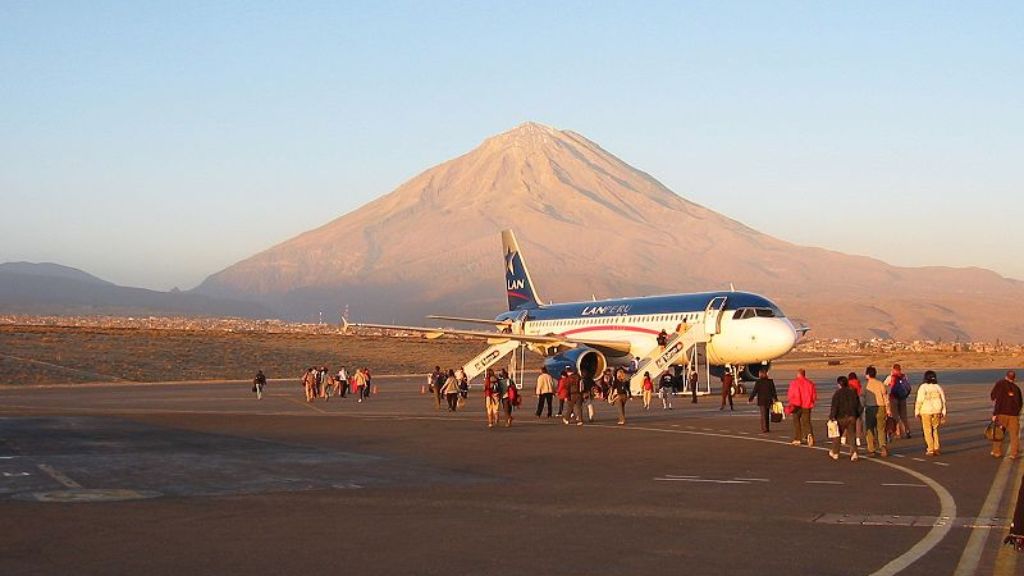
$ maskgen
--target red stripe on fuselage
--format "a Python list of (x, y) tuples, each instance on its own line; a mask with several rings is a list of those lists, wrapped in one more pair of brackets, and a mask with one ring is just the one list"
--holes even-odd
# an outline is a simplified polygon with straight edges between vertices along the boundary
[(635, 332), (654, 335), (656, 336), (661, 333), (655, 330), (633, 326), (613, 325), (606, 325), (604, 326), (590, 326), (572, 329), (561, 333), (561, 334), (566, 336), (586, 332), (606, 330)]

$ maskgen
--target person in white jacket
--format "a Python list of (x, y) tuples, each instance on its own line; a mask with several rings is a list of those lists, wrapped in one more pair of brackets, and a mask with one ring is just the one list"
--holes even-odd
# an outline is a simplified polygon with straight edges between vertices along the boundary
[(925, 372), (924, 381), (918, 388), (915, 405), (915, 415), (920, 419), (927, 448), (926, 455), (932, 457), (940, 454), (940, 444), (938, 430), (945, 420), (947, 412), (945, 396), (942, 388), (938, 385), (936, 372), (930, 370)]

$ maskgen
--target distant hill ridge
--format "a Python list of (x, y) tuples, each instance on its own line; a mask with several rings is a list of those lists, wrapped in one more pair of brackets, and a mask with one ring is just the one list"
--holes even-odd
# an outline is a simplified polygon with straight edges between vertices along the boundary
[(0, 313), (88, 315), (104, 314), (115, 315), (138, 315), (233, 316), (259, 318), (271, 316), (272, 312), (259, 304), (174, 291), (166, 292), (119, 286), (77, 269), (53, 263), (8, 262), (0, 264)]
[(46, 262), (38, 263), (21, 261), (19, 262), (12, 262), (0, 263), (0, 274), (6, 273), (41, 277), (66, 279), (111, 286), (114, 284), (78, 269), (58, 264)]

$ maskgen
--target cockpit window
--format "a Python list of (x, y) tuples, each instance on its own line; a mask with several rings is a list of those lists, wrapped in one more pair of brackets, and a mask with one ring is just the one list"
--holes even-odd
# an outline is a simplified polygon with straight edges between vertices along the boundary
[(782, 317), (781, 311), (774, 308), (760, 307), (758, 308), (742, 308), (738, 309), (734, 312), (733, 319), (739, 320), (757, 317), (769, 318)]

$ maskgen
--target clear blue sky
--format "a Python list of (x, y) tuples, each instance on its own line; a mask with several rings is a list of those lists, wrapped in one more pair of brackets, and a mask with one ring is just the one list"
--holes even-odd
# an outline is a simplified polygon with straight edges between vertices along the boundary
[(900, 265), (977, 265), (1024, 280), (1024, 2), (699, 2), (525, 2), (323, 2), (43, 2), (10, 0), (0, 3), (0, 260), (57, 261), (129, 286), (191, 288), (212, 272), (381, 196), (425, 168), (464, 152), (487, 137), (530, 119), (579, 132), (662, 181), (676, 193), (786, 240), (872, 256)]

